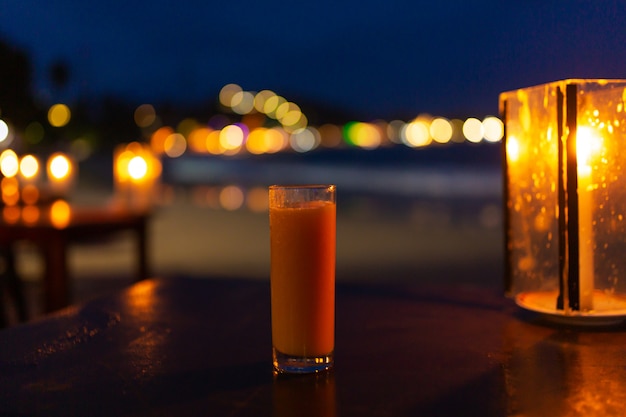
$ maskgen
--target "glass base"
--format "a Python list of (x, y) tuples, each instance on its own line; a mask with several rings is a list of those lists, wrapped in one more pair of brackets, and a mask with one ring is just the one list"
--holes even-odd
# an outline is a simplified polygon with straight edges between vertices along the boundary
[(334, 354), (331, 352), (330, 354), (317, 357), (303, 357), (284, 354), (273, 348), (273, 366), (275, 371), (279, 373), (311, 373), (322, 372), (331, 369), (334, 364)]

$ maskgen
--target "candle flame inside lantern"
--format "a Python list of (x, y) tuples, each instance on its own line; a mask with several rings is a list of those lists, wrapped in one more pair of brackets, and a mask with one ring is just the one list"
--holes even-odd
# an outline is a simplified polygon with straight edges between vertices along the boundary
[(513, 135), (507, 139), (506, 146), (506, 154), (509, 162), (512, 163), (519, 161), (520, 151), (520, 147), (519, 142)]
[(592, 128), (586, 127), (579, 127), (577, 133), (577, 145), (578, 173), (582, 176), (590, 176), (592, 169), (592, 158), (600, 153), (602, 149), (602, 138), (594, 132)]

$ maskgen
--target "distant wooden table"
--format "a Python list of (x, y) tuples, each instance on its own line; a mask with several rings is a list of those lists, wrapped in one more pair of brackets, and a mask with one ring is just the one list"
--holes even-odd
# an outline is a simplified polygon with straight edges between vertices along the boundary
[(623, 416), (626, 409), (626, 334), (624, 325), (613, 328), (573, 328), (551, 324), (517, 308), (496, 289), (461, 286), (423, 286), (417, 283), (397, 285), (344, 283), (337, 286), (336, 345), (336, 370), (327, 374), (299, 377), (273, 377), (271, 367), (270, 282), (212, 278), (146, 279), (128, 288), (68, 308), (47, 317), (0, 331), (0, 415), (91, 416), (302, 416), (306, 417), (455, 416), (503, 417), (508, 416)]
[(120, 207), (87, 207), (68, 205), (59, 207), (51, 205), (42, 207), (5, 207), (0, 220), (0, 244), (11, 249), (15, 243), (22, 240), (33, 242), (41, 249), (45, 265), (43, 300), (45, 311), (50, 312), (67, 306), (70, 302), (69, 291), (69, 278), (67, 256), (68, 244), (84, 241), (97, 241), (120, 231), (130, 231), (135, 235), (137, 268), (135, 275), (137, 280), (148, 277), (147, 240), (147, 224), (150, 214), (144, 211), (135, 211)]

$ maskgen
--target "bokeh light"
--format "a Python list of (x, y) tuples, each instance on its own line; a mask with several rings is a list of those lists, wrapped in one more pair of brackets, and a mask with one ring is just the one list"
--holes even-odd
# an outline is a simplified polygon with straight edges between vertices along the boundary
[(71, 208), (69, 204), (64, 200), (56, 200), (51, 204), (49, 213), (50, 217), (50, 221), (55, 228), (59, 229), (67, 227), (69, 223), (71, 216)]
[(221, 207), (229, 211), (237, 210), (243, 206), (244, 200), (244, 194), (241, 188), (234, 185), (230, 185), (225, 187), (220, 191), (219, 196), (219, 200)]
[(135, 109), (134, 116), (134, 120), (137, 126), (142, 128), (146, 128), (150, 126), (155, 122), (156, 118), (156, 112), (154, 107), (150, 104), (142, 104)]
[(484, 119), (482, 123), (484, 131), (484, 139), (489, 142), (498, 142), (503, 138), (504, 134), (504, 125), (502, 121), (498, 118), (493, 116), (489, 116)]
[(39, 173), (39, 162), (37, 158), (33, 155), (27, 154), (29, 155), (24, 155), (21, 159), (19, 163), (19, 171), (22, 177), (27, 180), (31, 180), (35, 178)]
[(407, 145), (411, 147), (423, 147), (428, 145), (431, 143), (431, 139), (429, 125), (427, 120), (418, 118), (411, 122), (405, 125), (401, 133), (402, 141)]
[(431, 136), (434, 141), (443, 144), (448, 143), (452, 139), (453, 131), (453, 126), (447, 119), (443, 118), (436, 118), (432, 120), (430, 125), (429, 132)]
[(470, 142), (475, 143), (479, 143), (483, 139), (484, 135), (484, 130), (483, 123), (479, 120), (475, 118), (468, 118), (463, 125), (463, 133), (466, 139)]
[(240, 93), (244, 90), (237, 84), (232, 83), (226, 85), (220, 90), (219, 95), (219, 101), (224, 107), (231, 108), (232, 106), (233, 97), (238, 93)]
[(166, 139), (164, 143), (164, 153), (171, 158), (175, 158), (179, 157), (185, 153), (187, 146), (187, 142), (185, 138), (182, 134), (178, 133), (174, 133), (169, 135)]
[(4, 120), (0, 119), (0, 142), (3, 142), (8, 138), (9, 134), (9, 129), (8, 125)]
[(56, 153), (51, 155), (48, 161), (48, 166), (47, 170), (49, 176), (55, 179), (63, 179), (69, 177), (71, 174), (72, 166), (71, 162), (67, 156), (61, 153)]
[(139, 180), (143, 178), (147, 175), (148, 169), (148, 164), (146, 160), (141, 156), (137, 155), (132, 157), (128, 162), (128, 173), (130, 177), (134, 180)]
[(51, 106), (48, 112), (48, 121), (52, 127), (62, 127), (68, 124), (71, 118), (71, 112), (68, 106), (64, 104), (60, 103)]
[(16, 176), (19, 170), (19, 160), (17, 155), (14, 150), (9, 149), (5, 149), (0, 155), (0, 172), (3, 176), (8, 177), (12, 177)]

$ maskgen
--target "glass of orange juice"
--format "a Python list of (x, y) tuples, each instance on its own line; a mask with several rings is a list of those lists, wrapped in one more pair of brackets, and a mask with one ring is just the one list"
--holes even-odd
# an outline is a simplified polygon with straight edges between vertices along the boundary
[(274, 370), (280, 373), (302, 373), (317, 372), (329, 369), (333, 366), (334, 358), (336, 220), (336, 187), (332, 185), (274, 185), (269, 187), (269, 207), (271, 270), (270, 274), (273, 360)]

